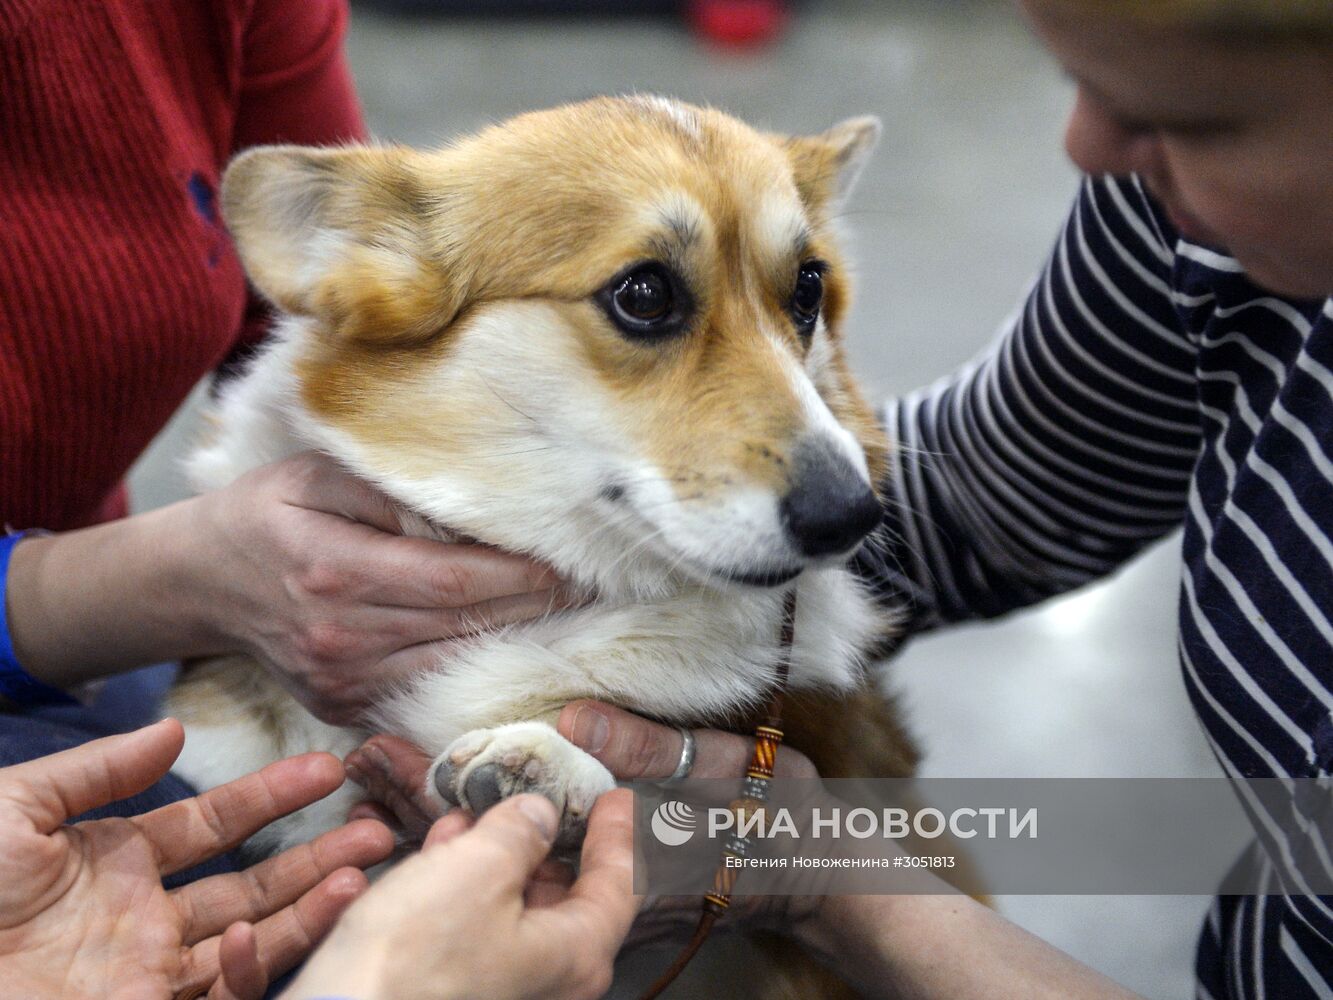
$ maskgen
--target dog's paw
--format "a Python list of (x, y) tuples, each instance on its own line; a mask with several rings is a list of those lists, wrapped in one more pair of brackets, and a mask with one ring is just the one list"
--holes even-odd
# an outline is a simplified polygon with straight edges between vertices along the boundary
[(451, 807), (462, 806), (478, 815), (505, 798), (522, 793), (537, 793), (549, 798), (560, 812), (560, 826), (554, 846), (565, 851), (578, 846), (584, 837), (588, 815), (597, 797), (615, 786), (614, 778), (601, 763), (560, 736), (551, 726), (541, 723), (516, 723), (491, 729), (475, 730), (457, 738), (431, 766), (426, 777), (426, 792)]

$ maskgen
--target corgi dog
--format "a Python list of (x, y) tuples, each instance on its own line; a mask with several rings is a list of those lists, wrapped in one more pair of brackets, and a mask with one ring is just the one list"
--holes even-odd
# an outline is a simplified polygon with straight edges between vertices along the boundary
[[(215, 403), (213, 437), (189, 459), (196, 488), (218, 489), (256, 466), (311, 449), (326, 453), (391, 497), (405, 533), (447, 539), (463, 536), (542, 560), (592, 597), (585, 605), (455, 642), (438, 670), (386, 691), (363, 728), (329, 726), (311, 717), (256, 663), (232, 656), (187, 664), (165, 708), (186, 723), (187, 743), (175, 770), (202, 790), (288, 755), (315, 749), (346, 755), (374, 730), (396, 733), (436, 755), (426, 790), (446, 805), (482, 809), (505, 796), (535, 790), (562, 810), (561, 846), (577, 845), (592, 802), (615, 782), (602, 764), (558, 735), (553, 724), (566, 702), (594, 697), (678, 726), (733, 725), (768, 699), (775, 681), (784, 596), (796, 588), (789, 737), (829, 775), (905, 776), (915, 758), (891, 707), (865, 683), (864, 665), (892, 621), (846, 564), (882, 516), (874, 486), (885, 476), (889, 446), (847, 370), (840, 331), (849, 303), (849, 275), (834, 222), (881, 131), (876, 119), (854, 118), (813, 137), (764, 134), (720, 112), (656, 97), (601, 98), (521, 116), (440, 149), (259, 147), (237, 157), (222, 181), (222, 211), (251, 281), (280, 314), (269, 342)], [(360, 792), (351, 786), (258, 834), (258, 848), (273, 852), (339, 825)]]

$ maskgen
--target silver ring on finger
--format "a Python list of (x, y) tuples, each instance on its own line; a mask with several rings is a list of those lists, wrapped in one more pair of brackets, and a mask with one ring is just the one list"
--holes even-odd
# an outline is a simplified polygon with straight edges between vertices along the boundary
[(695, 735), (691, 730), (684, 728), (679, 728), (682, 739), (682, 746), (679, 760), (675, 769), (670, 776), (658, 783), (664, 786), (677, 785), (688, 778), (694, 766), (697, 745)]

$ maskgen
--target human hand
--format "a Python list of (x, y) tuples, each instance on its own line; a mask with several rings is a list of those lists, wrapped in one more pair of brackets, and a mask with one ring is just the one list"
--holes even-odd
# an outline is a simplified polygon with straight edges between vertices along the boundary
[(371, 799), (352, 806), (348, 819), (367, 818), (376, 819), (395, 829), (409, 843), (420, 843), (443, 813), (443, 806), (437, 798), (426, 794), (426, 776), (434, 758), (406, 740), (387, 734), (378, 734), (346, 757), (345, 766), (347, 777), (366, 791)]
[(338, 724), (351, 723), (380, 688), (440, 662), (442, 642), (492, 627), (535, 617), (570, 603), (554, 572), (530, 560), (476, 544), (452, 544), (401, 535), (392, 502), (325, 456), (310, 452), (260, 468), (221, 490), (196, 499), (191, 532), (206, 566), (198, 567), (196, 615), (217, 631), (219, 652), (231, 652), (238, 646), (260, 659), (304, 706), (323, 721)]
[(139, 793), (164, 775), (178, 755), (185, 739), (179, 722), (167, 720), (129, 734), (114, 736), (0, 771), (0, 978), (7, 996), (40, 997), (169, 998), (197, 988), (216, 1000), (259, 1000), (268, 981), (301, 960), (367, 883), (359, 868), (380, 862), (392, 851), (392, 838), (380, 823), (356, 822), (241, 872), (209, 877), (169, 892), (162, 887), (161, 878), (229, 850), (265, 824), (327, 795), (342, 783), (342, 770), (329, 754), (311, 754), (283, 761), (206, 793), (139, 816), (64, 824), (85, 810)]
[[(569, 703), (562, 711), (557, 724), (559, 733), (600, 761), (618, 780), (654, 782), (671, 777), (681, 759), (682, 737), (678, 729), (660, 724), (609, 704), (586, 700)], [(724, 921), (794, 933), (803, 925), (818, 918), (822, 899), (814, 896), (738, 896), (733, 899)], [(696, 752), (690, 778), (734, 780), (738, 786), (754, 754), (754, 737), (713, 730), (695, 730)], [(629, 943), (639, 945), (681, 936), (696, 925), (701, 907), (698, 897), (655, 897), (637, 922)], [(775, 778), (809, 779), (819, 778), (815, 767), (803, 754), (785, 745), (779, 748), (774, 767)]]
[(632, 840), (631, 793), (617, 789), (601, 797), (591, 813), (578, 878), (568, 885), (548, 878), (533, 881), (550, 849), (557, 826), (556, 810), (545, 798), (524, 794), (501, 802), (475, 821), (458, 809), (433, 825), (420, 852), (397, 865), (349, 910), (282, 999), (300, 1000), (336, 994), (370, 1000), (445, 1000), (457, 997), (484, 997), (495, 1000), (598, 997), (610, 987), (613, 960), (640, 904), (631, 891)]
[[(610, 705), (592, 701), (577, 701), (565, 706), (556, 725), (560, 734), (601, 761), (621, 781), (659, 781), (671, 775), (680, 759), (682, 738), (679, 731)], [(425, 794), (425, 777), (433, 758), (403, 739), (382, 733), (371, 738), (346, 758), (348, 778), (365, 789), (373, 801), (359, 804), (350, 812), (353, 817), (375, 818), (399, 828), (406, 838), (419, 841), (442, 812), (436, 800)], [(740, 780), (753, 752), (752, 738), (713, 730), (696, 731), (696, 755), (691, 777)], [(799, 778), (819, 777), (807, 757), (786, 746), (779, 748), (775, 774), (780, 777)]]
[[(672, 775), (680, 759), (682, 738), (679, 731), (610, 705), (592, 701), (577, 701), (565, 706), (556, 725), (560, 734), (602, 762), (621, 781), (659, 781)], [(348, 777), (366, 789), (374, 803), (361, 803), (350, 812), (352, 817), (373, 817), (400, 828), (408, 838), (419, 838), (439, 814), (439, 807), (424, 793), (425, 777), (432, 758), (404, 740), (388, 735), (376, 735), (347, 757)], [(727, 915), (728, 924), (740, 922), (793, 933), (818, 915), (822, 902), (811, 896), (737, 897)], [(696, 755), (691, 777), (740, 781), (753, 753), (753, 738), (714, 730), (696, 730)], [(693, 929), (699, 917), (699, 898), (692, 897), (655, 897), (637, 921), (630, 943), (638, 945), (679, 936)], [(775, 777), (815, 779), (819, 776), (807, 757), (784, 745), (777, 754)]]

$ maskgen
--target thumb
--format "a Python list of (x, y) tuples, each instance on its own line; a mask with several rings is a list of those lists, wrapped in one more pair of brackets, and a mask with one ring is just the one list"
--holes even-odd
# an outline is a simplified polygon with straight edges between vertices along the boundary
[(184, 742), (184, 730), (176, 720), (168, 719), (130, 733), (107, 737), (46, 757), (0, 769), (0, 798), (9, 802), (31, 821), (36, 831), (46, 834), (87, 810), (140, 793), (165, 775), (179, 754)]
[(554, 805), (544, 797), (532, 794), (524, 794), (504, 800), (484, 813), (471, 829), (450, 841), (460, 850), (489, 855), (479, 864), (469, 865), (469, 870), (502, 889), (521, 889), (548, 854), (557, 831), (558, 815)]
[(598, 924), (614, 937), (616, 947), (627, 933), (642, 901), (632, 890), (634, 851), (633, 794), (626, 788), (611, 790), (599, 798), (589, 818), (588, 832), (581, 853), (581, 870), (566, 902), (573, 904), (578, 900), (590, 904)]
[(268, 985), (268, 979), (259, 956), (257, 939), (254, 926), (243, 921), (230, 925), (220, 939), (219, 946), (220, 975), (208, 995), (208, 1000), (262, 1000)]

